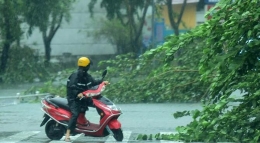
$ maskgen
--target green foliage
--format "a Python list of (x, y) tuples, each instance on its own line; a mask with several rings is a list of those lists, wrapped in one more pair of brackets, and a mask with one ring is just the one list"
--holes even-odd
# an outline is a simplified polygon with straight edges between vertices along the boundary
[(29, 0), (25, 0), (24, 2), (23, 13), (25, 21), (26, 22), (28, 23), (30, 27), (29, 32), (30, 34), (32, 32), (32, 28), (37, 27), (39, 27), (40, 31), (45, 31), (49, 29), (47, 28), (57, 27), (54, 25), (58, 25), (59, 24), (61, 19), (59, 18), (65, 17), (65, 21), (69, 21), (70, 17), (70, 13), (71, 5), (75, 0), (65, 0), (67, 1), (61, 0), (43, 0), (45, 1), (39, 0), (32, 0), (34, 1)]
[[(0, 3), (0, 10), (1, 10), (0, 14), (0, 18), (2, 19), (0, 22), (0, 27), (1, 39), (7, 40), (9, 40), (10, 43), (16, 40), (21, 36), (22, 32), (20, 25), (22, 21), (19, 19), (21, 7), (22, 0), (1, 0)], [(6, 38), (7, 34), (9, 35), (7, 39)], [(3, 36), (4, 35), (6, 36)]]
[(66, 97), (66, 85), (62, 84), (58, 84), (58, 85), (53, 82), (49, 81), (47, 82), (45, 82), (44, 85), (43, 85), (40, 87), (34, 86), (29, 89), (26, 92), (25, 90), (25, 94), (31, 93), (35, 93), (35, 91), (39, 91), (41, 93), (49, 93), (53, 95), (57, 95), (62, 97)]
[(0, 3), (0, 28), (1, 38), (0, 36), (1, 43), (0, 54), (1, 52), (0, 71), (1, 73), (5, 72), (8, 59), (9, 55), (9, 51), (11, 44), (15, 41), (19, 41), (20, 38), (22, 34), (23, 33), (21, 28), (20, 25), (22, 22), (21, 17), (20, 19), (21, 13), (20, 14), (22, 0), (1, 0)]
[[(129, 45), (127, 49), (124, 49), (125, 52), (122, 54), (130, 53), (128, 52), (138, 53), (139, 49), (141, 46), (141, 39), (142, 31), (145, 21), (145, 19), (148, 8), (152, 1), (148, 0), (141, 0), (143, 1), (137, 0), (102, 0), (100, 6), (101, 8), (105, 8), (107, 13), (107, 19), (110, 20), (116, 20), (120, 21), (121, 25), (122, 26), (127, 27), (127, 30), (129, 30), (129, 34), (128, 39), (124, 42), (128, 42), (128, 46)], [(89, 3), (89, 10), (91, 14), (92, 17), (93, 15), (93, 9), (97, 1), (98, 0), (91, 0)], [(118, 52), (121, 53), (123, 52)]]
[[(189, 40), (190, 44), (177, 43), (179, 39), (185, 42), (183, 37), (192, 37), (192, 35), (188, 33), (187, 35), (180, 37), (175, 36), (169, 37), (171, 39), (162, 46), (156, 49), (152, 49), (137, 59), (135, 59), (133, 54), (121, 55), (112, 60), (101, 62), (100, 65), (107, 65), (109, 73), (108, 77), (112, 84), (106, 89), (106, 95), (116, 102), (128, 103), (143, 102), (171, 102), (175, 101), (180, 102), (189, 102), (200, 101), (201, 98), (206, 95), (208, 84), (200, 81), (200, 77), (198, 69), (199, 59), (202, 55), (201, 48), (199, 42), (199, 38), (195, 39)], [(179, 50), (177, 49), (182, 48), (182, 54), (173, 59), (170, 55)], [(169, 55), (164, 61), (161, 57), (166, 57)], [(193, 47), (194, 43), (198, 46)], [(167, 47), (174, 47), (171, 49)]]
[(151, 134), (150, 134), (148, 139), (148, 135), (144, 134), (139, 134), (137, 138), (137, 140), (152, 140), (153, 139)]
[(33, 50), (29, 47), (26, 46), (22, 47), (18, 46), (15, 46), (11, 47), (9, 55), (10, 55), (7, 66), (6, 72), (2, 75), (2, 79), (5, 84), (14, 83), (12, 84), (18, 83), (33, 82), (35, 78), (37, 78), (41, 81), (46, 81), (50, 76), (51, 72), (55, 71), (55, 68), (57, 68), (57, 65), (53, 65), (53, 67), (46, 68), (43, 63), (38, 56), (39, 55), (35, 55), (34, 50)]
[(50, 77), (48, 81), (43, 84), (45, 85), (38, 86), (34, 86), (29, 89), (28, 88), (26, 92), (25, 90), (25, 94), (34, 93), (37, 91), (39, 91), (41, 93), (49, 93), (54, 95), (58, 95), (62, 97), (66, 97), (66, 86), (67, 80), (69, 76), (74, 70), (72, 69), (68, 69), (66, 70), (60, 71)]
[(148, 136), (146, 134), (142, 136), (142, 140), (147, 140)]
[[(117, 18), (122, 19), (124, 15), (122, 11), (120, 10), (124, 9), (124, 10), (131, 7), (133, 11), (132, 11), (133, 13), (131, 14), (138, 14), (137, 11), (137, 10), (142, 9), (145, 7), (146, 0), (141, 0), (143, 1), (137, 0), (102, 0), (100, 7), (103, 8), (105, 8), (107, 12), (107, 17), (108, 19), (112, 19)], [(94, 15), (93, 10), (94, 7), (97, 2), (97, 0), (91, 0), (89, 4), (89, 11), (91, 12), (92, 16)], [(130, 7), (127, 7), (128, 6)]]
[(150, 134), (148, 140), (153, 140), (153, 136), (154, 135)]
[(107, 20), (101, 20), (97, 23), (101, 23), (96, 25), (98, 25), (98, 26), (97, 30), (91, 32), (89, 35), (93, 36), (96, 39), (108, 39), (110, 43), (116, 46), (117, 48), (117, 54), (121, 54), (126, 53), (128, 52), (130, 48), (129, 44), (130, 36), (130, 28), (122, 24), (119, 20), (115, 19), (109, 21)]
[[(260, 44), (259, 39), (259, 16), (260, 11), (259, 6), (259, 1), (249, 1), (237, 0), (232, 2), (232, 0), (222, 0), (215, 8), (213, 18), (190, 32), (179, 37), (180, 41), (174, 42), (179, 46), (189, 44), (191, 40), (198, 37), (202, 38), (201, 43), (203, 46), (203, 54), (199, 60), (199, 71), (201, 81), (210, 85), (203, 110), (197, 110), (190, 112), (186, 111), (182, 113), (186, 115), (192, 115), (193, 121), (186, 126), (181, 126), (177, 128), (178, 134), (172, 136), (173, 140), (191, 141), (196, 142), (259, 142), (259, 128), (260, 122), (258, 114), (259, 110), (259, 100), (260, 94), (258, 78), (259, 78), (259, 58), (260, 52), (259, 48)], [(172, 52), (164, 60), (170, 61), (176, 56), (176, 46), (167, 46), (165, 49)], [(241, 91), (244, 95), (232, 97), (231, 94), (235, 91)], [(175, 117), (179, 117), (181, 113), (175, 113)], [(174, 38), (169, 40), (173, 42)]]
[[(200, 101), (201, 98), (206, 95), (208, 84), (200, 81), (200, 77), (198, 69), (199, 58), (202, 54), (199, 42), (199, 38), (187, 41), (191, 44), (184, 45), (183, 43), (176, 44), (180, 37), (172, 36), (170, 41), (166, 43), (162, 46), (156, 49), (152, 49), (140, 57), (136, 59), (134, 54), (129, 54), (116, 56), (115, 59), (100, 62), (99, 67), (107, 67), (108, 71), (108, 74), (105, 80), (109, 80), (111, 83), (106, 89), (103, 94), (115, 102), (126, 103), (154, 102), (158, 103), (165, 102), (195, 102)], [(182, 54), (172, 60), (169, 55), (179, 50), (177, 49), (182, 48)], [(188, 34), (179, 39), (185, 41), (183, 37), (191, 37), (191, 34)], [(170, 57), (165, 60), (161, 58), (167, 56), (167, 55)], [(166, 48), (168, 47), (177, 46), (172, 49)], [(191, 46), (197, 44), (196, 48)]]
[(155, 140), (177, 140), (177, 138), (173, 135), (175, 134), (161, 134), (159, 133), (153, 136), (151, 133), (148, 138), (148, 135), (144, 134), (139, 134), (137, 138), (135, 139), (138, 140), (152, 140), (150, 141)]
[[(0, 50), (1, 52), (1, 63), (0, 72), (2, 73), (6, 72), (6, 65), (9, 58), (9, 49), (16, 41), (19, 46), (21, 38), (24, 32), (21, 28), (21, 24), (27, 23), (29, 26), (29, 33), (30, 35), (33, 27), (39, 27), (40, 31), (43, 32), (43, 37), (45, 46), (49, 44), (49, 45), (55, 33), (59, 27), (63, 17), (68, 21), (70, 17), (69, 9), (71, 9), (71, 5), (75, 0), (65, 0), (67, 1), (59, 0), (43, 0), (45, 1), (37, 0), (0, 0), (0, 22), (1, 44)], [(47, 50), (47, 58), (50, 58), (50, 45)], [(4, 74), (10, 74), (9, 72)], [(32, 79), (28, 79), (29, 82)], [(9, 76), (4, 76), (7, 77)]]
[(67, 22), (70, 20), (70, 11), (72, 4), (75, 0), (43, 0), (45, 1), (39, 0), (32, 0), (34, 1), (29, 0), (25, 0), (24, 2), (24, 6), (23, 15), (25, 22), (29, 25), (29, 29), (28, 31), (31, 36), (33, 28), (39, 28), (40, 32), (42, 32), (42, 36), (45, 50), (45, 61), (47, 67), (51, 58), (51, 42), (58, 29), (59, 29), (64, 18)]
[(142, 136), (144, 135), (140, 134), (139, 134), (137, 138), (137, 140), (142, 140)]

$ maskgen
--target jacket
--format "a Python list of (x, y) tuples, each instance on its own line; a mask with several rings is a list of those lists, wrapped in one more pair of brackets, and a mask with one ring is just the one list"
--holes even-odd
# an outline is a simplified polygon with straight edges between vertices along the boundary
[(77, 95), (82, 92), (94, 86), (98, 85), (103, 81), (101, 80), (95, 80), (91, 75), (87, 73), (83, 74), (84, 75), (79, 74), (80, 71), (78, 70), (70, 75), (67, 81), (67, 96), (68, 102), (74, 101), (77, 100)]

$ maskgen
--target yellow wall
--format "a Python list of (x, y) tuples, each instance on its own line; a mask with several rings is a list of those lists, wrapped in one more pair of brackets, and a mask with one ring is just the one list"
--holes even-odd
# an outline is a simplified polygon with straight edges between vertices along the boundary
[[(190, 3), (192, 4), (187, 4), (184, 11), (183, 15), (182, 20), (185, 24), (187, 28), (184, 28), (182, 24), (179, 25), (179, 29), (187, 29), (194, 28), (196, 25), (196, 5), (198, 4), (194, 3)], [(167, 27), (171, 27), (170, 24), (170, 22), (168, 16), (168, 9), (166, 5), (165, 4), (162, 8), (162, 16), (164, 19), (165, 23)], [(173, 11), (177, 13), (180, 13), (182, 5), (183, 4), (179, 4), (177, 5), (173, 5)], [(177, 21), (175, 18), (175, 22)]]

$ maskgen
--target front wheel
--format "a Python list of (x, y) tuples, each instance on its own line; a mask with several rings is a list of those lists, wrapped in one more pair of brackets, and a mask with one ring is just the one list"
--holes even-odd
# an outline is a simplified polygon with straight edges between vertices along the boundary
[(111, 129), (114, 135), (115, 140), (118, 141), (122, 141), (123, 139), (123, 132), (121, 128), (117, 129)]
[(48, 138), (50, 138), (52, 140), (60, 140), (64, 135), (66, 131), (66, 129), (63, 125), (59, 124), (55, 121), (54, 120), (50, 120), (46, 125), (45, 128), (45, 132)]

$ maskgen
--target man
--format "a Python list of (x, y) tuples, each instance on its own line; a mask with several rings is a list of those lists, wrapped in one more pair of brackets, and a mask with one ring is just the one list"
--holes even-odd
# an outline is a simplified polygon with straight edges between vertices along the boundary
[[(81, 93), (93, 86), (98, 85), (103, 81), (101, 80), (95, 80), (91, 75), (87, 73), (90, 67), (91, 63), (90, 59), (86, 57), (82, 57), (78, 59), (78, 70), (70, 75), (67, 82), (67, 98), (68, 102), (72, 115), (67, 128), (65, 139), (66, 142), (70, 142), (70, 134), (72, 130), (73, 132), (76, 126), (77, 120), (79, 117), (85, 122), (81, 124), (83, 124), (88, 125), (88, 121), (86, 120), (85, 115), (86, 104), (87, 102), (88, 106), (93, 106), (93, 103), (91, 97), (86, 98), (88, 99), (83, 100), (84, 95)], [(108, 85), (108, 81), (104, 81), (106, 85), (107, 83)]]

